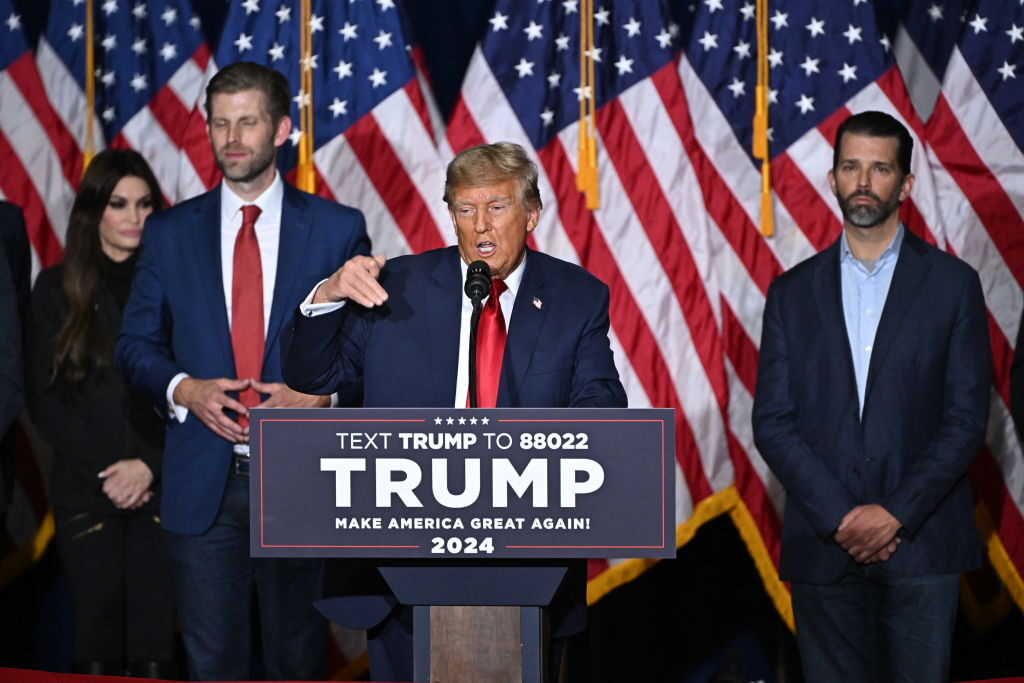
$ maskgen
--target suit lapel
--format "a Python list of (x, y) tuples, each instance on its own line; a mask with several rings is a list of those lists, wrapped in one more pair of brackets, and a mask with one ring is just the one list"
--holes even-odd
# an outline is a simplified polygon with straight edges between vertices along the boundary
[(831, 354), (834, 362), (841, 365), (839, 377), (846, 377), (848, 390), (853, 392), (853, 396), (856, 401), (856, 382), (851, 353), (848, 331), (845, 324), (845, 317), (843, 308), (839, 260), (840, 240), (823, 252), (823, 257), (818, 263), (813, 283), (815, 300), (821, 322), (819, 333), (827, 337), (826, 349), (837, 349), (837, 353)]
[(221, 348), (221, 352), (233, 363), (233, 353), (230, 341), (230, 331), (228, 323), (221, 262), (220, 187), (218, 186), (207, 194), (203, 201), (197, 204), (195, 219), (188, 228), (192, 233), (192, 242), (196, 258), (196, 274), (202, 294), (205, 298), (206, 309), (210, 314), (211, 333)]
[[(525, 270), (516, 298), (505, 347), (497, 403), (498, 407), (516, 407), (519, 403), (520, 387), (522, 387), (549, 307), (544, 305), (544, 290), (546, 283), (546, 278), (541, 265), (541, 259), (537, 258), (536, 252), (528, 251), (526, 258)], [(535, 305), (535, 301), (541, 302), (540, 306)]]
[(888, 352), (907, 318), (912, 305), (923, 289), (921, 285), (931, 267), (923, 257), (923, 243), (905, 228), (903, 242), (873, 344), (865, 392), (865, 407), (870, 396), (874, 380), (877, 375)]
[[(308, 292), (294, 291), (297, 284), (295, 274), (300, 272), (301, 261), (311, 230), (311, 220), (306, 211), (307, 202), (296, 189), (285, 182), (279, 234), (278, 258), (272, 304), (265, 345), (265, 354), (270, 353), (285, 321), (289, 318), (301, 300)], [(262, 365), (267, 366), (266, 354)]]
[(457, 248), (451, 247), (432, 274), (433, 283), (423, 294), (429, 314), (429, 330), (428, 341), (430, 348), (432, 382), (438, 397), (438, 405), (452, 406), (455, 400), (455, 379), (458, 371), (459, 339), (461, 320), (462, 292), (462, 279)]

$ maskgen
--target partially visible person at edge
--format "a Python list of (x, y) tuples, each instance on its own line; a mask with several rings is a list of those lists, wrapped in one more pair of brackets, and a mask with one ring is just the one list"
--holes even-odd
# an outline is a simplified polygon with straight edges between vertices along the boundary
[(991, 388), (991, 361), (985, 303), (978, 274), (968, 264), (924, 242), (902, 224), (897, 210), (913, 189), (911, 159), (913, 140), (905, 126), (888, 114), (868, 111), (847, 118), (837, 130), (828, 180), (843, 215), (843, 230), (831, 246), (774, 279), (767, 293), (753, 409), (754, 439), (762, 456), (786, 490), (779, 575), (791, 584), (797, 639), (806, 681), (937, 683), (947, 680), (960, 572), (976, 567), (981, 559), (967, 470), (985, 436)]
[(158, 514), (163, 435), (163, 421), (143, 397), (129, 389), (113, 369), (114, 345), (136, 268), (145, 218), (164, 205), (160, 189), (146, 161), (135, 151), (109, 149), (97, 155), (87, 169), (72, 207), (63, 262), (41, 272), (32, 291), (27, 336), (28, 401), (33, 422), (54, 451), (49, 498), (54, 510), (57, 550), (70, 587), (74, 620), (74, 669), (81, 673), (159, 678), (175, 677), (175, 628), (173, 599)]
[(116, 363), (125, 378), (168, 414), (161, 514), (190, 675), (195, 680), (245, 680), (261, 674), (272, 680), (322, 679), (326, 662), (327, 622), (312, 606), (323, 592), (324, 562), (317, 558), (250, 558), (249, 531), (249, 408), (328, 406), (332, 397), (297, 393), (282, 384), (278, 336), (297, 302), (317, 281), (330, 275), (338, 263), (370, 250), (362, 213), (300, 190), (285, 182), (275, 165), (277, 148), (289, 141), (291, 90), (284, 74), (256, 63), (240, 62), (224, 66), (208, 83), (205, 103), (211, 149), (225, 179), (217, 187), (154, 217), (145, 233), (139, 266), (117, 345)]

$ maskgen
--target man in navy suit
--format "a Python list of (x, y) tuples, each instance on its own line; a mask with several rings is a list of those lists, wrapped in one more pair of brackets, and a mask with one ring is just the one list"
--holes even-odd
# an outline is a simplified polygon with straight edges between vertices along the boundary
[[(490, 369), (497, 382), (489, 382), (478, 351), (477, 365), (480, 407), (626, 407), (626, 397), (614, 365), (608, 337), (609, 288), (580, 267), (526, 248), (527, 235), (536, 227), (542, 205), (537, 184), (537, 168), (519, 145), (500, 143), (466, 149), (448, 165), (444, 197), (457, 235), (458, 246), (392, 259), (356, 256), (314, 289), (295, 315), (290, 346), (285, 342), (284, 375), (289, 386), (300, 391), (329, 392), (362, 379), (366, 407), (466, 407), (468, 396), (468, 342), (472, 303), (462, 292), (469, 263), (483, 260), (490, 267), (491, 287), (481, 320), (493, 306), (495, 322), (508, 337)], [(410, 680), (412, 661), (401, 653), (380, 653), (374, 635), (391, 636), (410, 625), (394, 619), (371, 632), (371, 667), (375, 680)], [(568, 635), (583, 627), (585, 578), (582, 563), (572, 568), (564, 608), (552, 608), (553, 632)], [(487, 348), (482, 321), (478, 349)]]
[(915, 179), (910, 172), (912, 139), (904, 126), (886, 113), (866, 112), (848, 118), (837, 130), (829, 181), (843, 214), (843, 232), (835, 244), (778, 277), (769, 288), (764, 316), (753, 416), (756, 446), (786, 490), (780, 574), (790, 582), (801, 660), (808, 681), (947, 681), (950, 645), (957, 604), (959, 572), (979, 565), (980, 552), (966, 472), (984, 437), (989, 407), (991, 366), (985, 304), (977, 273), (963, 262), (927, 244), (907, 230), (898, 217), (898, 205), (909, 195)]
[(218, 188), (147, 219), (138, 267), (117, 347), (116, 365), (129, 383), (166, 408), (169, 416), (162, 479), (163, 494), (161, 512), (192, 680), (234, 680), (250, 678), (252, 593), (256, 590), (265, 674), (270, 680), (322, 678), (327, 625), (311, 606), (322, 595), (323, 561), (302, 559), (249, 559), (248, 408), (327, 406), (330, 397), (299, 394), (281, 383), (279, 333), (298, 300), (342, 261), (370, 250), (361, 213), (300, 191), (283, 182), (275, 166), (276, 149), (289, 138), (289, 85), (281, 73), (253, 63), (236, 63), (221, 70), (208, 84), (206, 106), (211, 144), (224, 179)]

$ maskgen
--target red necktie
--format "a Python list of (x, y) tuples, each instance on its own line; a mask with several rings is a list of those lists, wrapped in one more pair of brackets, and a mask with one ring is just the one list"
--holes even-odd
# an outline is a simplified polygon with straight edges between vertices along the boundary
[(493, 278), (489, 297), (481, 313), (478, 324), (476, 358), (478, 408), (492, 408), (496, 406), (502, 361), (506, 338), (506, 326), (500, 303), (500, 295), (508, 288), (503, 280)]
[[(243, 218), (242, 225), (236, 239), (233, 256), (231, 337), (236, 369), (236, 376), (240, 379), (260, 379), (264, 346), (263, 276), (259, 246), (255, 231), (255, 223), (262, 210), (257, 205), (247, 205), (242, 207)], [(239, 401), (248, 408), (260, 404), (260, 395), (255, 389), (249, 388), (240, 393)], [(239, 422), (243, 427), (249, 423), (246, 416), (239, 416)]]

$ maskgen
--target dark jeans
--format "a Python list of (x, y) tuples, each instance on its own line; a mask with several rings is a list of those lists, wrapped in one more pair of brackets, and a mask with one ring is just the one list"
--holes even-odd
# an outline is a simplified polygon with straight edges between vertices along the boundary
[(159, 521), (152, 511), (108, 515), (55, 508), (54, 512), (57, 548), (71, 593), (75, 628), (75, 662), (104, 662), (117, 669), (127, 663), (157, 662), (167, 664), (173, 662), (175, 630), (174, 608), (166, 557), (161, 542)]
[(165, 540), (170, 558), (176, 597), (191, 679), (196, 680), (251, 680), (252, 598), (255, 587), (259, 612), (262, 654), (267, 680), (323, 679), (327, 638), (327, 622), (311, 605), (323, 595), (323, 561), (318, 559), (252, 559), (249, 555), (249, 479), (231, 473), (219, 513), (210, 529), (200, 536), (189, 536), (165, 531)]
[(942, 683), (947, 681), (952, 634), (957, 607), (959, 575), (950, 574), (909, 577), (877, 577), (870, 566), (857, 568), (834, 585), (791, 584), (798, 645), (807, 683)]

